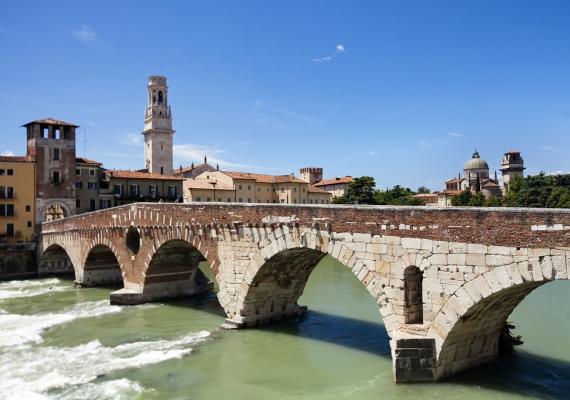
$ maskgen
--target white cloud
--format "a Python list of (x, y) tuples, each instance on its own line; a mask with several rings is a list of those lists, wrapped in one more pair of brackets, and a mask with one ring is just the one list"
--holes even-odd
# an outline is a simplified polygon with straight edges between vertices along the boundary
[(547, 172), (546, 175), (560, 175), (569, 174), (570, 172), (566, 172), (562, 170), (557, 170), (555, 171)]
[(13, 156), (15, 155), (12, 150), (7, 150), (0, 153), (1, 156)]
[(425, 140), (420, 140), (416, 143), (421, 147), (430, 147), (431, 145), (429, 141)]
[(543, 145), (539, 147), (542, 149), (551, 152), (558, 152), (559, 150), (558, 148), (548, 145)]
[(335, 53), (322, 57), (317, 58), (313, 58), (312, 61), (316, 63), (322, 63), (331, 61), (339, 55), (346, 52), (346, 50), (343, 44), (337, 44), (335, 48)]
[(130, 146), (142, 146), (143, 142), (143, 135), (140, 133), (130, 132), (125, 135), (119, 138), (119, 142)]
[(463, 134), (454, 132), (449, 132), (448, 135), (449, 137), (456, 138), (460, 138), (464, 136)]
[(86, 25), (81, 25), (79, 28), (71, 32), (71, 36), (77, 41), (81, 43), (93, 43), (97, 41), (97, 35), (94, 30), (90, 27)]
[(370, 156), (375, 156), (377, 155), (377, 151), (373, 150), (374, 151), (369, 151), (368, 154)]
[(222, 156), (227, 152), (215, 145), (213, 146), (194, 144), (180, 144), (173, 146), (174, 157), (180, 162), (184, 164), (189, 164), (192, 162), (196, 162), (201, 163), (206, 155), (209, 164), (218, 164), (222, 167), (240, 168), (249, 169), (254, 169), (258, 167), (236, 163), (227, 160)]
[(273, 116), (278, 115), (314, 124), (319, 125), (323, 124), (323, 122), (317, 119), (302, 115), (288, 109), (280, 107), (276, 107), (261, 100), (256, 100), (254, 103), (254, 109), (252, 113), (258, 117), (257, 121), (266, 121), (271, 116), (267, 114), (271, 114)]

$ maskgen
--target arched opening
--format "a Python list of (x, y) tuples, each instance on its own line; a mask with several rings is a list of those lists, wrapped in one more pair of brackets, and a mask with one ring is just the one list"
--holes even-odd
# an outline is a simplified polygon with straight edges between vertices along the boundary
[(404, 272), (404, 303), (405, 324), (423, 324), (423, 309), (422, 286), (423, 275), (419, 268), (412, 266), (408, 266)]
[(508, 317), (522, 300), (535, 289), (549, 281), (540, 281), (538, 282), (527, 282), (496, 292), (481, 300), (468, 309), (466, 313), (460, 317), (446, 337), (439, 353), (437, 364), (437, 374), (439, 378), (452, 375), (469, 368), (491, 361), (497, 357), (499, 349), (499, 338), (505, 326)]
[(44, 217), (44, 221), (47, 222), (55, 220), (62, 219), (66, 217), (66, 213), (64, 208), (61, 205), (57, 204), (52, 204), (46, 209)]
[(137, 229), (133, 227), (130, 227), (127, 232), (125, 239), (127, 248), (134, 254), (138, 254), (138, 253), (140, 249), (140, 235)]
[(85, 287), (100, 286), (107, 286), (111, 287), (122, 286), (122, 274), (119, 263), (114, 253), (108, 246), (99, 244), (92, 248), (87, 257), (85, 263), (82, 282), (76, 282)]
[(163, 93), (164, 92), (160, 91), (158, 93), (158, 103), (161, 104), (163, 103)]
[(74, 274), (74, 267), (68, 254), (64, 248), (58, 245), (54, 244), (49, 246), (40, 257), (38, 263), (38, 275), (70, 275)]
[(143, 295), (146, 300), (192, 296), (212, 289), (213, 284), (210, 280), (200, 269), (200, 263), (207, 261), (200, 251), (186, 241), (176, 239), (164, 243), (156, 252), (152, 257), (145, 275)]

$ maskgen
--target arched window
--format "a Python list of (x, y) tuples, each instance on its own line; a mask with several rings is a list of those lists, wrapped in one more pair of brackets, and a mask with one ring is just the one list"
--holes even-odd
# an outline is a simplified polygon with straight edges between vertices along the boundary
[(423, 310), (422, 287), (423, 274), (416, 266), (410, 266), (404, 270), (404, 289), (405, 303), (404, 307), (405, 319), (405, 324), (423, 324)]
[(158, 103), (161, 104), (162, 104), (163, 100), (163, 93), (164, 92), (160, 91), (158, 93)]

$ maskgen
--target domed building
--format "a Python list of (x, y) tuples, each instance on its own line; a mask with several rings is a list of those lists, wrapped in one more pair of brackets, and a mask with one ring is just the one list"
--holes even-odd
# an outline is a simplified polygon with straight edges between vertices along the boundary
[(489, 174), (489, 164), (479, 154), (476, 149), (470, 158), (464, 165), (462, 177), (460, 173), (456, 178), (446, 181), (446, 187), (444, 191), (438, 193), (438, 205), (443, 206), (447, 206), (451, 205), (451, 198), (465, 190), (468, 189), (473, 193), (481, 192), (487, 199), (494, 197), (500, 196), (502, 193), (497, 176), (496, 170), (493, 179)]

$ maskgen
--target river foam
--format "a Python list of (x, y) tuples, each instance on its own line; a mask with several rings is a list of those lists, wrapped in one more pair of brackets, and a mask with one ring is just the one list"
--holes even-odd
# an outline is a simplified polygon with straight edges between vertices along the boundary
[(109, 347), (104, 346), (97, 340), (73, 347), (45, 347), (29, 345), (16, 347), (8, 352), (0, 353), (0, 398), (23, 399), (48, 399), (52, 398), (65, 399), (113, 399), (130, 398), (146, 390), (136, 382), (125, 379), (95, 381), (100, 378), (118, 371), (158, 363), (166, 360), (180, 358), (191, 353), (193, 346), (205, 340), (211, 334), (205, 330), (172, 340), (140, 341)]
[(60, 312), (32, 315), (11, 314), (0, 309), (0, 348), (8, 346), (22, 345), (30, 342), (37, 343), (42, 341), (42, 332), (46, 329), (78, 319), (95, 317), (108, 314), (120, 312), (125, 307), (109, 305), (109, 300), (107, 300), (79, 303)]
[(19, 281), (9, 281), (0, 283), (0, 300), (16, 298), (31, 297), (56, 292), (60, 292), (71, 289), (71, 285), (63, 286), (62, 281), (56, 278), (51, 278), (49, 279)]

